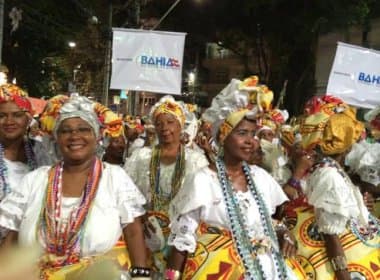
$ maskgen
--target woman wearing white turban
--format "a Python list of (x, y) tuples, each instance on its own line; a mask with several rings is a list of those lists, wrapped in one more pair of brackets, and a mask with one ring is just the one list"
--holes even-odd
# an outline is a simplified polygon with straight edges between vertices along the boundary
[[(102, 134), (113, 133), (121, 126), (121, 120), (112, 117), (109, 109), (84, 97), (74, 95), (70, 98), (63, 96), (51, 100), (42, 119), (44, 129), (53, 133), (60, 152), (58, 162), (52, 166), (44, 166), (26, 175), (19, 187), (13, 190), (0, 205), (0, 225), (11, 230), (6, 240), (16, 240), (19, 245), (27, 247), (38, 243), (42, 250), (41, 263), (41, 279), (59, 279), (56, 275), (63, 272), (67, 266), (80, 268), (96, 256), (105, 254), (112, 250), (123, 233), (127, 243), (132, 265), (140, 269), (131, 269), (132, 277), (149, 277), (150, 271), (147, 267), (142, 225), (140, 217), (145, 213), (143, 206), (145, 199), (129, 177), (121, 167), (102, 162), (96, 154), (97, 146)], [(126, 255), (121, 265), (129, 266)], [(125, 247), (116, 254), (125, 255)]]

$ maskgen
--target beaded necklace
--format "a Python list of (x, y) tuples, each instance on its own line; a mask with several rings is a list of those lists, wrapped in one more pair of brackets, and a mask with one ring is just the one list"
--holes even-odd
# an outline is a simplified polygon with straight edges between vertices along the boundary
[(158, 144), (152, 150), (152, 155), (150, 163), (150, 185), (152, 196), (152, 210), (167, 210), (169, 204), (172, 199), (177, 193), (181, 185), (182, 181), (185, 171), (185, 151), (183, 145), (180, 146), (180, 152), (181, 153), (177, 154), (174, 172), (173, 173), (171, 183), (171, 191), (169, 197), (165, 197), (159, 183), (160, 181), (160, 160), (161, 150)]
[(99, 184), (102, 172), (102, 161), (97, 158), (93, 161), (91, 170), (90, 170), (79, 206), (71, 210), (67, 223), (62, 223), (61, 215), (62, 195), (62, 185), (63, 161), (59, 162), (49, 170), (48, 183), (45, 194), (44, 203), (40, 213), (40, 220), (37, 234), (46, 242), (46, 252), (48, 257), (43, 265), (49, 267), (58, 267), (78, 262), (80, 257), (81, 244), (83, 237), (86, 224)]
[[(352, 232), (359, 240), (367, 246), (374, 248), (380, 248), (380, 244), (373, 244), (367, 241), (375, 238), (376, 236), (380, 236), (380, 221), (375, 217), (371, 214), (369, 214), (369, 219), (368, 226), (366, 227), (361, 226), (357, 223), (355, 219), (351, 219), (349, 224)], [(324, 167), (326, 166), (335, 168), (338, 172), (343, 178), (348, 185), (353, 185), (352, 181), (337, 161), (329, 157), (327, 157), (322, 159), (319, 163), (315, 164), (310, 170), (310, 173), (312, 173), (318, 168)]]
[[(252, 244), (245, 228), (244, 218), (230, 182), (228, 178), (225, 166), (223, 160), (218, 156), (216, 163), (218, 178), (221, 185), (225, 203), (227, 208), (228, 215), (235, 246), (245, 268), (246, 279), (258, 280), (265, 279), (265, 277), (262, 266), (257, 258), (257, 249), (254, 244)], [(272, 224), (271, 217), (263, 200), (256, 187), (251, 175), (249, 166), (243, 161), (243, 169), (248, 185), (248, 189), (252, 194), (257, 205), (264, 231), (264, 234), (270, 238), (273, 244), (278, 244), (277, 237)], [(279, 252), (273, 248), (273, 245), (270, 250), (273, 257), (277, 273), (280, 279), (287, 279), (286, 267), (283, 259)]]
[[(5, 154), (3, 145), (0, 142), (0, 200), (7, 194), (11, 192), (8, 179), (8, 171), (7, 166), (5, 162)], [(27, 164), (29, 168), (29, 170), (34, 170), (37, 166), (36, 161), (31, 142), (25, 139), (24, 143), (24, 147), (25, 155), (27, 160)]]

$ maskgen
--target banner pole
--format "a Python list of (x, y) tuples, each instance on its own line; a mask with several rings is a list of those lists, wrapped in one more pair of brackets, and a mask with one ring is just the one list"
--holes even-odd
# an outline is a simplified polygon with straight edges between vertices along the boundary
[(109, 10), (108, 23), (107, 42), (105, 55), (104, 76), (103, 88), (102, 103), (106, 106), (108, 106), (109, 92), (110, 77), (111, 65), (111, 59), (112, 39), (112, 17), (113, 12), (112, 1), (109, 1)]
[(172, 5), (167, 11), (159, 20), (153, 27), (151, 30), (155, 30), (162, 22), (169, 14), (176, 6), (181, 0), (177, 0), (177, 1), (172, 4)]

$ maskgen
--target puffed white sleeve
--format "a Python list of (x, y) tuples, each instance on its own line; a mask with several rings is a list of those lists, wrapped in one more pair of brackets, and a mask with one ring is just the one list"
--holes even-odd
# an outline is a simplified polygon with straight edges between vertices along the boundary
[(206, 173), (201, 170), (186, 177), (182, 187), (173, 200), (170, 205), (169, 214), (171, 222), (170, 226), (171, 232), (168, 240), (168, 244), (177, 248), (178, 250), (183, 251), (194, 252), (196, 247), (197, 239), (196, 231), (203, 215), (203, 210), (212, 203), (208, 200), (210, 190)]
[(197, 238), (196, 231), (198, 227), (201, 213), (200, 215), (201, 210), (199, 208), (182, 215), (178, 216), (176, 220), (171, 222), (170, 229), (172, 230), (168, 239), (168, 245), (173, 246), (180, 251), (186, 251), (192, 253), (196, 250)]
[(358, 188), (348, 181), (340, 174), (336, 168), (332, 167), (322, 167), (313, 172), (307, 180), (307, 189), (306, 193), (310, 204), (314, 206), (316, 210), (316, 221), (320, 232), (327, 234), (340, 234), (344, 232), (348, 221), (352, 218), (359, 218), (366, 210), (363, 204), (362, 198), (358, 193), (359, 191), (353, 188)]
[(120, 217), (120, 221), (123, 228), (128, 224), (133, 222), (136, 217), (142, 216), (145, 212), (143, 205), (147, 202), (145, 198), (127, 173), (120, 167), (115, 165), (112, 168), (111, 176), (116, 190), (115, 196), (117, 200), (117, 207), (119, 211)]
[(29, 201), (31, 199), (33, 182), (39, 179), (43, 175), (38, 173), (40, 173), (40, 169), (47, 169), (43, 167), (24, 176), (17, 188), (13, 188), (11, 192), (1, 201), (0, 206), (0, 227), (15, 231), (18, 231)]
[(186, 151), (186, 174), (191, 174), (195, 172), (208, 166), (210, 164), (209, 163), (204, 153), (194, 150), (187, 148)]
[(139, 172), (138, 173), (139, 160), (140, 156), (138, 151), (137, 153), (136, 150), (130, 157), (125, 159), (124, 169), (131, 178), (135, 181), (137, 180)]
[(124, 169), (128, 175), (132, 178), (133, 181), (144, 195), (147, 198), (149, 198), (149, 179), (148, 181), (149, 176), (149, 172), (151, 153), (151, 149), (147, 147), (143, 147), (134, 151), (130, 157), (125, 160)]

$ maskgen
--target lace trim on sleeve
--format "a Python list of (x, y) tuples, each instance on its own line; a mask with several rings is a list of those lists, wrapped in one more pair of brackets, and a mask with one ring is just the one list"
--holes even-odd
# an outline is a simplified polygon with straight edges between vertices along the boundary
[(198, 227), (200, 218), (200, 209), (196, 209), (184, 215), (182, 215), (172, 222), (170, 226), (171, 230), (171, 233), (168, 240), (168, 244), (175, 247), (180, 251), (186, 251), (192, 253), (196, 250), (197, 238), (196, 231)]

